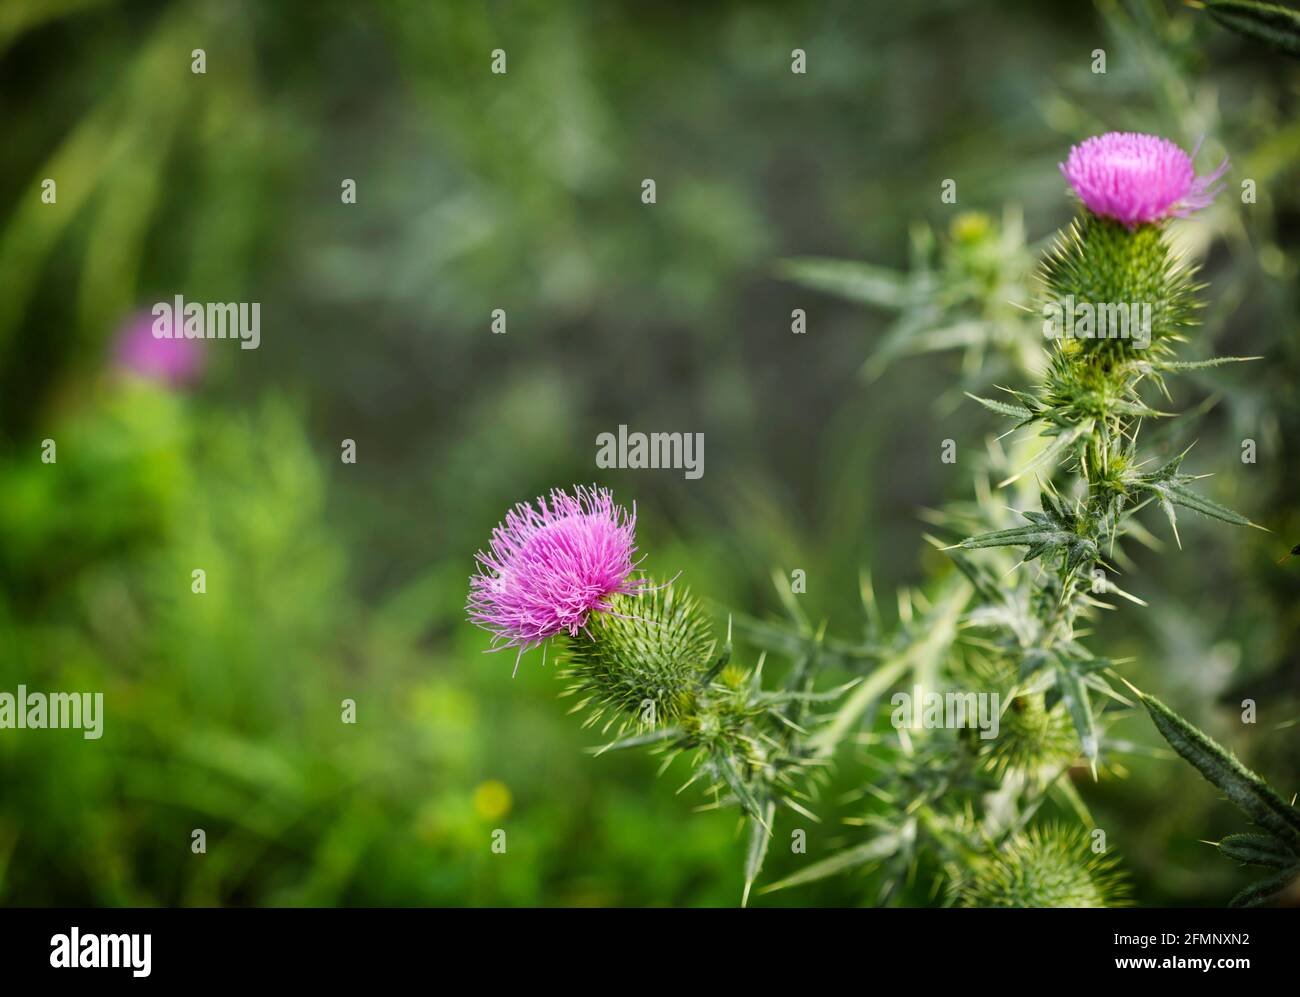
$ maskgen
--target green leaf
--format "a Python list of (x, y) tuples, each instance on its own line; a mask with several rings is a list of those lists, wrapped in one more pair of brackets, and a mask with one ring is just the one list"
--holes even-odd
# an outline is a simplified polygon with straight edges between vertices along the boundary
[(1247, 357), (1218, 357), (1200, 361), (1165, 361), (1150, 365), (1154, 370), (1174, 372), (1188, 371), (1222, 366), (1230, 364), (1265, 359), (1261, 356), (1251, 356)]
[(1003, 415), (1024, 420), (1033, 418), (1034, 414), (1028, 408), (982, 397), (966, 392), (967, 396), (993, 412)]
[(715, 753), (713, 759), (720, 774), (746, 814), (770, 830), (770, 823), (765, 816), (764, 808), (750, 787), (738, 771), (731, 759), (724, 754)]
[(677, 738), (683, 734), (682, 729), (675, 727), (669, 727), (647, 733), (622, 738), (608, 744), (590, 750), (597, 755), (612, 751), (626, 750)]
[(802, 632), (807, 632), (811, 630), (811, 624), (792, 588), (791, 576), (776, 568), (772, 568), (771, 575), (774, 587), (782, 604), (794, 625)]
[(885, 859), (896, 853), (914, 834), (914, 823), (910, 821), (900, 831), (884, 833), (861, 844), (820, 861), (797, 873), (763, 888), (760, 892), (766, 893), (814, 882), (867, 864)]
[(1157, 470), (1149, 474), (1133, 475), (1126, 478), (1126, 485), (1138, 492), (1146, 491), (1154, 495), (1168, 518), (1176, 540), (1181, 544), (1177, 531), (1175, 506), (1181, 506), (1206, 516), (1235, 525), (1262, 528), (1245, 517), (1187, 488), (1188, 483), (1195, 480), (1197, 476), (1181, 473), (1180, 466), (1188, 451), (1184, 450)]
[(1090, 656), (1076, 656), (1072, 654), (1063, 656), (1063, 660), (1067, 661), (1072, 672), (1081, 677), (1093, 674), (1115, 666), (1115, 662), (1110, 658)]
[(953, 547), (945, 547), (940, 543), (927, 535), (927, 539), (938, 549), (946, 551), (954, 564), (972, 585), (982, 601), (992, 606), (1000, 605), (1008, 606), (1012, 604), (1002, 578), (987, 569), (984, 565), (976, 563)]
[(1164, 485), (1164, 492), (1154, 489), (1160, 494), (1174, 504), (1190, 509), (1203, 515), (1239, 526), (1256, 526), (1249, 519), (1209, 499), (1199, 495), (1181, 484)]
[(1289, 804), (1258, 775), (1244, 766), (1227, 750), (1153, 696), (1137, 693), (1160, 733), (1171, 746), (1209, 781), (1216, 786), (1257, 825), (1263, 828), (1292, 848), (1300, 847), (1300, 811)]
[(1086, 419), (1081, 422), (1059, 431), (1052, 442), (1034, 457), (1016, 473), (999, 483), (998, 488), (1007, 486), (1025, 475), (1040, 468), (1050, 469), (1054, 468), (1059, 459), (1082, 437), (1091, 434), (1094, 423), (1092, 419)]
[(870, 673), (846, 700), (831, 718), (828, 724), (811, 739), (810, 744), (818, 753), (829, 754), (856, 724), (870, 705), (877, 700), (909, 670), (910, 662), (906, 655), (901, 655), (886, 662)]
[(726, 640), (717, 659), (703, 675), (698, 683), (701, 688), (707, 688), (722, 671), (730, 661), (733, 652), (732, 635), (732, 621), (729, 617)]
[(780, 274), (796, 283), (848, 299), (889, 309), (902, 309), (911, 299), (908, 278), (901, 273), (860, 262), (811, 257), (791, 259), (783, 262), (780, 267)]
[(1060, 687), (1061, 696), (1066, 705), (1078, 734), (1082, 751), (1093, 767), (1094, 775), (1099, 746), (1097, 731), (1086, 688), (1078, 674), (1063, 667), (1057, 670), (1057, 680)]
[(827, 723), (809, 741), (810, 748), (817, 754), (828, 756), (860, 720), (863, 713), (904, 675), (913, 669), (919, 676), (929, 673), (956, 640), (958, 622), (972, 591), (969, 584), (963, 578), (951, 586), (924, 619), (925, 625), (906, 646), (872, 672), (857, 686)]
[(1300, 59), (1300, 12), (1276, 4), (1257, 2), (1253, 0), (1206, 0), (1206, 8), (1211, 18), (1224, 27), (1250, 39), (1262, 42), (1277, 50)]
[(1288, 869), (1300, 863), (1300, 857), (1284, 844), (1271, 836), (1256, 834), (1233, 834), (1224, 837), (1219, 843), (1220, 851), (1224, 856), (1239, 862), (1282, 869)]
[(1300, 877), (1300, 866), (1297, 866), (1248, 887), (1240, 892), (1229, 903), (1229, 907), (1235, 908), (1246, 907), (1263, 907)]
[(1094, 539), (1079, 532), (1080, 520), (1074, 514), (1060, 509), (1045, 492), (1041, 498), (1044, 510), (1040, 512), (1027, 511), (1020, 513), (1031, 522), (1025, 526), (996, 531), (964, 539), (954, 546), (964, 549), (978, 549), (1001, 546), (1026, 546), (1024, 560), (1028, 562), (1050, 553), (1065, 553), (1067, 570), (1098, 556), (1098, 548)]
[(821, 645), (817, 644), (815, 635), (810, 635), (786, 624), (759, 620), (738, 613), (734, 618), (738, 630), (760, 649), (782, 654), (795, 659), (816, 650), (820, 665), (857, 671), (879, 660), (882, 654), (880, 648), (870, 643), (856, 643), (827, 637)]
[(769, 799), (764, 806), (764, 820), (749, 819), (749, 837), (744, 872), (744, 886), (742, 898), (742, 908), (747, 906), (752, 886), (761, 871), (771, 838), (771, 828), (774, 818), (775, 802)]

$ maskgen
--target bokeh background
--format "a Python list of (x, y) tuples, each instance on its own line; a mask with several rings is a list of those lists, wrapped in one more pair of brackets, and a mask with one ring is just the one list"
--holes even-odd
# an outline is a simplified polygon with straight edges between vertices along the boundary
[[(597, 480), (637, 507), (648, 568), (682, 577), (716, 609), (763, 617), (781, 612), (771, 571), (807, 571), (803, 610), (834, 634), (855, 634), (859, 569), (870, 569), (883, 604), (902, 586), (931, 587), (948, 567), (925, 543), (922, 509), (971, 494), (971, 461), (940, 462), (941, 439), (972, 455), (1002, 426), (954, 390), (967, 382), (1014, 379), (1012, 298), (1038, 247), (1072, 212), (1057, 166), (1072, 141), (1112, 128), (1155, 131), (1233, 162), (1227, 194), (1185, 233), (1190, 252), (1204, 257), (1212, 304), (1187, 355), (1264, 354), (1266, 361), (1184, 381), (1172, 439), (1198, 439), (1189, 462), (1212, 494), (1275, 532), (1183, 519), (1183, 547), (1142, 555), (1127, 585), (1152, 607), (1125, 606), (1097, 626), (1098, 653), (1133, 657), (1126, 674), (1220, 738), (1288, 795), (1300, 787), (1296, 712), (1300, 562), (1274, 563), (1300, 537), (1296, 256), (1300, 228), (1300, 70), (1174, 2), (502, 3), (5, 0), (0, 22), (0, 689), (103, 691), (107, 716), (99, 742), (72, 731), (0, 731), (0, 902), (12, 905), (726, 905), (739, 901), (743, 844), (734, 812), (693, 812), (706, 800), (648, 755), (590, 756), (599, 734), (581, 729), (535, 654), (518, 671), (462, 618), (472, 557), (508, 506), (554, 487)], [(1241, 828), (1241, 818), (1133, 716), (1116, 727), (1136, 748), (1078, 786), (1148, 904), (1222, 904), (1251, 878), (1201, 842)], [(190, 300), (261, 302), (261, 349), (207, 342), (198, 376), (182, 385), (127, 370), (120, 342), (141, 310), (180, 293)], [(894, 326), (889, 289), (926, 256), (957, 252), (970, 264), (950, 312), (979, 319), (973, 348), (916, 352), (905, 342), (884, 370), (862, 370)], [(618, 427), (705, 433), (706, 473), (595, 470), (595, 436)], [(851, 794), (871, 771), (845, 755), (809, 829), (808, 857), (771, 852), (769, 882), (853, 839)], [(781, 260), (811, 255), (870, 261), (879, 280), (827, 295), (786, 280)], [(869, 872), (755, 898), (759, 904), (866, 904), (878, 894)], [(1238, 722), (1244, 697), (1258, 700), (1259, 724)], [(791, 335), (791, 309), (806, 309), (809, 333)], [(508, 830), (508, 854), (490, 853), (492, 829)], [(489, 73), (492, 49), (507, 51), (508, 74)], [(790, 73), (791, 49), (807, 51), (807, 75)], [(658, 204), (640, 203), (644, 177), (657, 180)], [(207, 594), (190, 593), (192, 568), (206, 569)], [(356, 700), (358, 723), (340, 723), (341, 699)], [(939, 202), (945, 178), (957, 179), (958, 204)], [(358, 463), (340, 462), (341, 439), (357, 441)], [(1257, 182), (1257, 203), (1240, 204), (1241, 179)], [(357, 204), (340, 203), (342, 179), (357, 181)], [(507, 335), (488, 329), (495, 308), (507, 310)], [(193, 828), (207, 831), (207, 854), (191, 854)], [(1244, 438), (1257, 440), (1258, 463), (1240, 462)], [(57, 440), (58, 464), (40, 462), (45, 438)], [(206, 50), (206, 75), (190, 72), (192, 49)], [(57, 180), (57, 204), (40, 201), (45, 177)], [(891, 902), (928, 903), (923, 884)]]

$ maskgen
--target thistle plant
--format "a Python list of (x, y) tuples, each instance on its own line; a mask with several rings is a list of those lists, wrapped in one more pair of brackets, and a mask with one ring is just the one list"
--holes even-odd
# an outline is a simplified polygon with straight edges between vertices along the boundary
[[(1140, 445), (1142, 423), (1164, 416), (1155, 399), (1170, 400), (1166, 379), (1186, 370), (1249, 359), (1233, 357), (1190, 364), (1176, 359), (1176, 350), (1194, 324), (1201, 288), (1168, 239), (1168, 222), (1209, 205), (1227, 161), (1207, 176), (1196, 176), (1189, 154), (1156, 136), (1111, 133), (1074, 147), (1060, 169), (1081, 201), (1077, 218), (1053, 241), (1038, 269), (1037, 296), (1051, 341), (1040, 381), (1034, 386), (1005, 389), (1004, 398), (969, 397), (1013, 422), (1020, 437), (1008, 455), (998, 443), (991, 447), (973, 506), (955, 505), (932, 517), (938, 527), (963, 539), (942, 546), (958, 571), (917, 614), (915, 594), (902, 603), (900, 634), (876, 645), (882, 663), (862, 683), (878, 695), (907, 683), (939, 692), (976, 689), (1000, 692), (1002, 729), (984, 743), (965, 731), (917, 729), (895, 720), (893, 732), (862, 724), (873, 702), (857, 692), (847, 697), (832, 725), (840, 740), (863, 747), (879, 774), (863, 794), (868, 838), (772, 886), (781, 889), (858, 867), (883, 866), (881, 900), (889, 898), (921, 868), (938, 867), (933, 889), (949, 903), (1000, 906), (1104, 906), (1127, 902), (1124, 881), (1071, 776), (1081, 763), (1098, 779), (1109, 755), (1126, 746), (1108, 738), (1115, 705), (1131, 705), (1113, 685), (1120, 663), (1094, 654), (1086, 644), (1088, 621), (1119, 598), (1142, 604), (1115, 582), (1129, 541), (1154, 542), (1139, 514), (1149, 506), (1162, 511), (1177, 542), (1177, 512), (1184, 509), (1241, 527), (1255, 524), (1197, 492), (1183, 466), (1187, 450), (1159, 460)], [(1250, 843), (1255, 853), (1294, 877), (1293, 807), (1271, 795), (1271, 844)], [(1096, 322), (1138, 305), (1141, 322), (1118, 333)], [(1035, 820), (1048, 800), (1079, 818), (1076, 826)], [(1197, 763), (1203, 774), (1239, 771), (1221, 760), (1217, 768)], [(999, 489), (1018, 498), (1021, 512), (1008, 511)], [(1261, 791), (1253, 784), (1233, 797), (1255, 799)], [(1243, 842), (1224, 841), (1224, 850), (1242, 854)]]
[[(1227, 168), (1226, 161), (1210, 176), (1196, 177), (1190, 156), (1168, 140), (1138, 133), (1108, 133), (1076, 146), (1060, 169), (1082, 201), (1082, 211), (1052, 247), (1039, 272), (1047, 333), (1055, 336), (1046, 376), (1034, 391), (1008, 389), (1009, 401), (976, 398), (984, 406), (1017, 420), (1017, 428), (1033, 428), (1048, 442), (1003, 483), (1034, 473), (1040, 480), (1040, 509), (1023, 511), (1026, 524), (970, 536), (955, 545), (964, 551), (1009, 546), (1025, 549), (1022, 564), (1041, 562), (1032, 597), (1036, 625), (1004, 637), (1004, 648), (1020, 655), (1020, 681), (1046, 676), (1048, 699), (1063, 702), (1076, 729), (1083, 754), (1095, 770), (1100, 743), (1090, 695), (1112, 693), (1104, 675), (1109, 663), (1097, 661), (1078, 641), (1079, 623), (1111, 593), (1129, 597), (1109, 578), (1116, 549), (1133, 531), (1135, 513), (1153, 502), (1164, 512), (1176, 540), (1178, 506), (1242, 527), (1255, 524), (1196, 492), (1182, 466), (1187, 450), (1159, 464), (1138, 449), (1142, 421), (1163, 415), (1149, 404), (1142, 389), (1152, 383), (1168, 399), (1165, 377), (1184, 370), (1247, 359), (1233, 357), (1188, 364), (1173, 359), (1176, 344), (1184, 341), (1198, 305), (1193, 270), (1177, 258), (1167, 239), (1166, 222), (1208, 205), (1214, 194), (1211, 186)], [(1081, 324), (1077, 335), (1063, 339), (1053, 323), (1110, 316), (1131, 305), (1142, 317), (1140, 334)]]
[[(1179, 509), (1242, 526), (1254, 524), (1197, 491), (1183, 465), (1187, 450), (1158, 459), (1140, 446), (1142, 422), (1164, 416), (1155, 399), (1171, 400), (1166, 381), (1182, 371), (1248, 359), (1244, 356), (1184, 364), (1174, 353), (1195, 323), (1201, 287), (1169, 241), (1168, 222), (1208, 206), (1227, 163), (1199, 178), (1186, 151), (1153, 135), (1108, 134), (1076, 146), (1060, 168), (1081, 202), (1078, 216), (1050, 245), (1037, 271), (1036, 296), (1051, 341), (1039, 383), (975, 401), (1012, 420), (1020, 435), (1008, 454), (998, 442), (990, 448), (973, 504), (958, 503), (931, 517), (938, 527), (962, 539), (941, 545), (958, 570), (928, 603), (911, 594), (902, 604), (900, 634), (875, 644), (880, 663), (860, 687), (880, 694), (911, 682), (931, 690), (992, 689), (1001, 695), (1001, 730), (989, 741), (945, 729), (916, 729), (898, 721), (886, 732), (870, 720), (871, 698), (851, 693), (831, 725), (841, 740), (866, 749), (866, 762), (879, 771), (863, 795), (868, 838), (770, 887), (791, 887), (857, 867), (883, 866), (880, 900), (888, 900), (920, 869), (939, 865), (934, 891), (947, 902), (985, 906), (1110, 906), (1127, 900), (1114, 858), (1070, 776), (1082, 763), (1097, 779), (1109, 755), (1126, 747), (1108, 736), (1118, 706), (1131, 705), (1113, 686), (1120, 663), (1092, 653), (1086, 643), (1089, 621), (1118, 598), (1142, 604), (1115, 582), (1129, 541), (1154, 543), (1139, 513), (1149, 506), (1163, 512), (1177, 542)], [(1126, 305), (1140, 305), (1141, 324), (1118, 335), (1095, 322)], [(1078, 817), (1078, 826), (1034, 822), (1047, 801)], [(1276, 867), (1294, 854), (1284, 835), (1267, 855)], [(1019, 504), (1012, 513), (1000, 490)]]
[(738, 805), (750, 827), (744, 900), (763, 863), (778, 805), (811, 816), (806, 806), (824, 758), (807, 742), (811, 705), (839, 695), (812, 693), (813, 659), (806, 659), (790, 672), (783, 688), (763, 689), (763, 658), (750, 670), (733, 663), (730, 630), (721, 647), (698, 601), (674, 580), (658, 583), (641, 573), (635, 547), (635, 513), (617, 505), (609, 491), (592, 486), (516, 506), (493, 532), (490, 552), (480, 552), (467, 607), (470, 620), (493, 634), (493, 649), (517, 648), (515, 669), (526, 650), (555, 641), (566, 695), (576, 700), (572, 712), (585, 714), (584, 724), (612, 737), (597, 752), (646, 746), (665, 755), (664, 769), (684, 754), (693, 770), (686, 784), (700, 783), (711, 792), (714, 806)]
[[(1073, 780), (1077, 771), (1100, 779), (1110, 755), (1125, 748), (1108, 734), (1117, 709), (1134, 705), (1115, 687), (1120, 665), (1087, 647), (1088, 621), (1117, 598), (1143, 604), (1115, 582), (1129, 542), (1154, 542), (1140, 515), (1148, 507), (1161, 512), (1176, 542), (1179, 509), (1243, 527), (1254, 523), (1196, 491), (1183, 452), (1157, 459), (1142, 443), (1141, 426), (1164, 415), (1156, 399), (1171, 400), (1166, 379), (1184, 371), (1252, 358), (1232, 357), (1193, 363), (1175, 359), (1200, 306), (1194, 268), (1180, 258), (1168, 238), (1168, 222), (1209, 205), (1227, 165), (1198, 177), (1187, 152), (1156, 136), (1112, 133), (1075, 146), (1060, 169), (1081, 201), (1077, 216), (1049, 247), (1039, 267), (1036, 294), (1052, 338), (1043, 362), (1013, 362), (1011, 369), (1041, 371), (1037, 384), (1004, 389), (1004, 398), (969, 397), (1013, 422), (1021, 437), (1008, 451), (993, 443), (976, 484), (977, 502), (953, 505), (931, 518), (955, 543), (930, 538), (955, 567), (930, 593), (900, 593), (898, 627), (887, 633), (868, 578), (863, 579), (864, 632), (860, 640), (834, 640), (786, 599), (790, 625), (738, 618), (742, 634), (762, 652), (752, 670), (733, 664), (731, 622), (721, 647), (699, 605), (684, 587), (644, 576), (635, 553), (635, 517), (594, 486), (515, 508), (497, 529), (471, 583), (469, 618), (494, 634), (495, 647), (525, 649), (554, 640), (574, 709), (611, 740), (597, 751), (641, 747), (690, 759), (690, 782), (709, 786), (717, 805), (736, 804), (750, 827), (743, 902), (761, 869), (778, 805), (812, 819), (808, 806), (825, 770), (855, 748), (868, 771), (858, 795), (866, 837), (763, 889), (777, 891), (862, 867), (882, 868), (880, 902), (894, 899), (924, 870), (940, 903), (976, 906), (1110, 906), (1128, 903), (1127, 881)], [(1296, 877), (1300, 815), (1194, 728), (1138, 694), (1169, 741), (1272, 836), (1225, 838), (1223, 852), (1282, 870), (1251, 895), (1266, 898)], [(880, 701), (909, 688), (917, 695), (990, 697), (997, 723), (912, 723), (902, 706), (882, 725)], [(862, 673), (846, 686), (818, 693), (813, 682), (827, 664)], [(768, 651), (793, 662), (781, 687), (764, 689), (762, 664)], [(899, 304), (917, 322), (937, 319), (918, 294)], [(827, 279), (824, 263), (796, 273), (815, 282)], [(1074, 820), (1042, 819), (1049, 801)], [(961, 311), (982, 300), (974, 294), (946, 305)], [(1137, 315), (1117, 332), (1106, 321)], [(1003, 493), (1020, 500), (1020, 511), (1008, 510)]]

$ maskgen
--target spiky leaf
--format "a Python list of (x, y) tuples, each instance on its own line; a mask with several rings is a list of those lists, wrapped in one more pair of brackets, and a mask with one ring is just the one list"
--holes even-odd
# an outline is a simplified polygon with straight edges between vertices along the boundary
[(1242, 863), (1271, 867), (1281, 869), (1288, 869), (1300, 863), (1300, 855), (1275, 838), (1267, 835), (1253, 834), (1233, 834), (1224, 837), (1219, 843), (1220, 852), (1226, 857)]
[(1016, 405), (975, 395), (967, 392), (967, 396), (986, 408), (998, 414), (1022, 420), (1028, 420), (1034, 418), (1034, 413), (1028, 408), (1022, 405)]
[(899, 309), (907, 304), (910, 297), (907, 277), (895, 271), (858, 262), (823, 258), (796, 258), (785, 261), (780, 268), (782, 275), (804, 286), (836, 295), (850, 300), (890, 309)]
[(1095, 765), (1099, 748), (1096, 726), (1086, 687), (1077, 673), (1064, 667), (1057, 670), (1057, 679), (1065, 706), (1073, 722), (1083, 752), (1089, 761)]
[(1296, 58), (1300, 58), (1300, 12), (1277, 4), (1258, 2), (1254, 0), (1206, 0), (1206, 8), (1210, 16), (1220, 25), (1245, 37), (1264, 43), (1278, 51)]
[(1016, 481), (1027, 474), (1041, 470), (1051, 471), (1064, 456), (1071, 451), (1079, 441), (1087, 437), (1092, 431), (1094, 423), (1092, 419), (1086, 419), (1073, 425), (1056, 428), (1051, 442), (1015, 473), (999, 483), (999, 487), (1003, 487)]
[(1141, 692), (1140, 698), (1158, 729), (1167, 742), (1208, 780), (1216, 786), (1255, 823), (1292, 848), (1300, 846), (1300, 811), (1288, 803), (1257, 774), (1246, 767), (1227, 750), (1153, 696)]
[(914, 836), (914, 823), (910, 821), (901, 829), (880, 834), (854, 847), (841, 851), (763, 889), (764, 893), (806, 884), (889, 858)]
[(1044, 494), (1042, 512), (1027, 511), (1020, 514), (1031, 521), (1025, 526), (992, 532), (962, 539), (956, 546), (963, 549), (978, 549), (1001, 546), (1023, 546), (1027, 548), (1023, 559), (1028, 562), (1049, 554), (1064, 554), (1067, 570), (1098, 557), (1098, 548), (1095, 539), (1086, 532), (1086, 524), (1075, 514), (1064, 510)]
[(1293, 867), (1252, 885), (1239, 892), (1229, 903), (1229, 907), (1235, 908), (1248, 907), (1260, 907), (1269, 905), (1283, 892), (1294, 885), (1300, 877), (1300, 867)]
[(748, 820), (749, 834), (744, 873), (744, 888), (742, 898), (742, 907), (747, 906), (752, 886), (761, 871), (772, 835), (771, 828), (775, 813), (775, 803), (769, 800), (764, 807), (762, 820), (752, 818)]

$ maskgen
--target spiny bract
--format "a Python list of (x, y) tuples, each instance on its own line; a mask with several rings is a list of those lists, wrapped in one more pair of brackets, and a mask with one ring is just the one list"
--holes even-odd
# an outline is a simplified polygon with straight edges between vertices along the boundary
[(642, 729), (676, 721), (689, 702), (707, 668), (713, 643), (709, 625), (695, 600), (686, 590), (655, 586), (633, 596), (615, 596), (609, 601), (608, 611), (593, 617), (587, 632), (569, 638), (560, 652), (564, 676), (570, 683), (565, 694), (580, 697), (574, 711), (589, 709), (586, 725), (619, 723), (619, 730), (633, 724)]
[[(1194, 272), (1174, 257), (1160, 225), (1143, 225), (1132, 228), (1084, 210), (1057, 238), (1041, 265), (1038, 276), (1045, 293), (1045, 311), (1059, 322), (1082, 327), (1085, 307), (1118, 318), (1121, 307), (1127, 320), (1133, 305), (1145, 320), (1142, 330), (1125, 328), (1123, 337), (1114, 329), (1102, 330), (1096, 318), (1091, 338), (1080, 329), (1073, 337), (1058, 340), (1064, 344), (1076, 344), (1086, 353), (1101, 354), (1110, 361), (1139, 352), (1149, 356), (1166, 355), (1193, 321), (1196, 307)], [(1076, 363), (1089, 357), (1077, 356)]]

